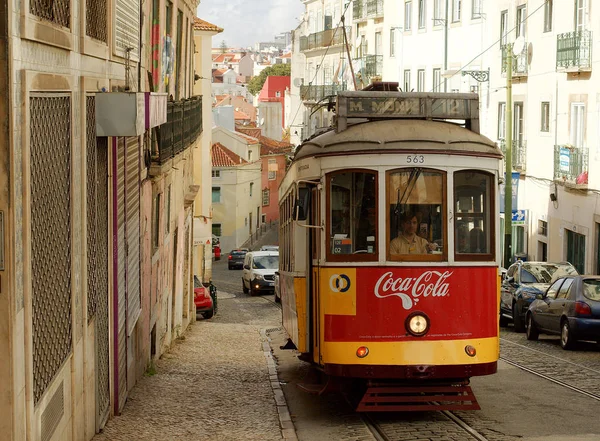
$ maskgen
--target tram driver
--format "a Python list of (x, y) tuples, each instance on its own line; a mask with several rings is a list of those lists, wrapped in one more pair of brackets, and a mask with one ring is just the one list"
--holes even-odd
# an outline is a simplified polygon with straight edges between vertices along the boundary
[(390, 250), (391, 254), (426, 254), (437, 249), (437, 245), (434, 243), (430, 243), (424, 238), (417, 235), (417, 230), (419, 223), (419, 221), (416, 213), (410, 211), (404, 213), (400, 219), (401, 233), (390, 242)]

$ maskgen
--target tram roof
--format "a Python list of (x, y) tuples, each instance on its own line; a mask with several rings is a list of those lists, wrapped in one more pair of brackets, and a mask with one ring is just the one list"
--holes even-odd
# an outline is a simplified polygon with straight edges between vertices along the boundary
[(349, 125), (346, 130), (337, 133), (332, 129), (306, 141), (298, 147), (294, 156), (294, 160), (315, 156), (349, 154), (382, 153), (407, 150), (413, 151), (417, 150), (443, 154), (460, 154), (476, 156), (484, 156), (502, 159), (502, 153), (494, 142), (488, 138), (463, 127), (457, 124), (444, 121), (420, 120), (390, 120), (370, 121)]

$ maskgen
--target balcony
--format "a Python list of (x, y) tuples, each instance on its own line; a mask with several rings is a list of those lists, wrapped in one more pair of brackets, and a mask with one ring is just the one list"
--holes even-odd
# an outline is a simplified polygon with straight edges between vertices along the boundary
[(383, 17), (383, 0), (354, 0), (353, 7), (353, 21), (362, 20), (369, 18)]
[(367, 55), (357, 59), (355, 59), (360, 61), (359, 66), (355, 73), (357, 77), (358, 82), (362, 81), (363, 84), (367, 85), (371, 82), (371, 78), (376, 77), (381, 77), (383, 69), (383, 55)]
[[(512, 166), (513, 170), (517, 171), (526, 172), (526, 162), (527, 144), (525, 140), (512, 140)], [(506, 140), (500, 140), (499, 143), (500, 148), (504, 156), (506, 156)]]
[(592, 65), (592, 32), (587, 30), (557, 34), (557, 41), (556, 66), (557, 70), (565, 70), (569, 72), (591, 71)]
[(157, 127), (152, 144), (152, 162), (157, 163), (162, 165), (192, 145), (196, 140), (202, 131), (202, 96), (196, 96), (191, 98), (178, 101), (169, 101), (167, 104), (167, 122)]
[(554, 152), (554, 179), (574, 187), (587, 188), (588, 180), (588, 175), (589, 153), (587, 148), (578, 148), (571, 145), (555, 145)]
[[(522, 77), (527, 76), (528, 72), (528, 47), (527, 43), (525, 43), (521, 52), (517, 55), (513, 56), (512, 67), (512, 77)], [(503, 76), (505, 76), (507, 71), (507, 65), (508, 45), (501, 46), (502, 54), (502, 67), (501, 71)]]
[[(344, 43), (344, 33), (342, 29), (335, 31), (335, 29), (330, 29), (319, 32), (310, 34), (307, 36), (300, 37), (300, 51), (304, 51), (325, 48), (330, 46), (339, 45)], [(351, 31), (351, 27), (345, 27), (348, 36)]]
[(340, 84), (322, 85), (306, 85), (300, 87), (300, 96), (303, 101), (309, 101), (316, 102), (320, 101), (326, 97), (330, 96), (335, 95), (340, 91), (345, 91), (347, 88), (345, 82)]

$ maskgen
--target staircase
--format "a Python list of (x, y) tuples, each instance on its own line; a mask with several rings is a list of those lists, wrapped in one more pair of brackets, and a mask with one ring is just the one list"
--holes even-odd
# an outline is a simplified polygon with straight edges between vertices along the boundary
[(271, 222), (262, 224), (260, 228), (252, 234), (252, 235), (240, 248), (247, 248), (254, 251), (260, 249), (264, 245), (279, 245), (279, 221), (273, 221)]

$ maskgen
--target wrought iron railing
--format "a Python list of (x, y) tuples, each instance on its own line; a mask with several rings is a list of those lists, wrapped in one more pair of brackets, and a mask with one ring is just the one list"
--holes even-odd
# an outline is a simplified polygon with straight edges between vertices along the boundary
[(156, 128), (156, 140), (154, 141), (158, 147), (158, 152), (155, 151), (152, 158), (154, 162), (164, 163), (186, 149), (194, 143), (202, 131), (202, 96), (196, 96), (188, 99), (177, 101), (169, 101), (167, 104), (167, 122)]
[[(344, 33), (342, 29), (330, 29), (319, 32), (310, 34), (307, 36), (300, 37), (300, 50), (303, 51), (328, 47), (335, 45), (343, 44), (344, 40)], [(346, 27), (346, 32), (348, 36), (351, 31), (351, 27)]]
[(357, 20), (376, 17), (383, 15), (383, 0), (354, 0), (353, 9), (353, 19)]
[(362, 82), (368, 84), (371, 78), (377, 76), (381, 76), (383, 69), (383, 55), (366, 55), (356, 60), (360, 60), (359, 64), (359, 68), (355, 71), (356, 76), (360, 78)]
[(42, 19), (67, 28), (71, 27), (70, 23), (71, 19), (70, 8), (71, 4), (70, 0), (58, 0), (54, 1), (42, 0), (30, 0), (29, 5), (29, 12), (34, 15)]
[[(525, 140), (512, 140), (512, 168), (517, 171), (526, 171), (526, 162), (527, 144)], [(506, 140), (500, 140), (499, 142), (502, 153), (506, 155)]]
[[(513, 76), (520, 76), (527, 75), (528, 71), (528, 53), (527, 44), (525, 44), (522, 51), (517, 55), (513, 55), (512, 66), (512, 72)], [(508, 51), (510, 47), (506, 45), (501, 46), (502, 54), (502, 61), (501, 70), (502, 74), (506, 74), (507, 68), (507, 56), (512, 54), (511, 52), (509, 55)]]
[(589, 152), (587, 148), (575, 147), (568, 145), (555, 145), (554, 152), (554, 179), (560, 180), (574, 184), (580, 184), (587, 185), (588, 180), (587, 176), (589, 160)]
[(556, 68), (580, 68), (589, 69), (592, 65), (592, 32), (588, 30), (577, 31), (564, 33), (557, 35)]
[(317, 102), (323, 99), (328, 96), (336, 95), (340, 91), (345, 91), (347, 87), (346, 83), (339, 83), (341, 84), (321, 85), (306, 85), (300, 87), (300, 96), (303, 101), (312, 101)]

